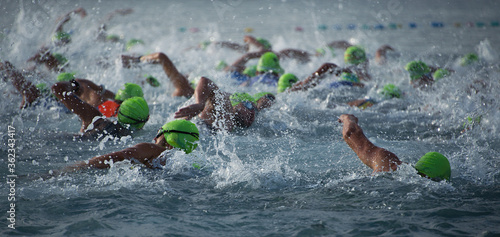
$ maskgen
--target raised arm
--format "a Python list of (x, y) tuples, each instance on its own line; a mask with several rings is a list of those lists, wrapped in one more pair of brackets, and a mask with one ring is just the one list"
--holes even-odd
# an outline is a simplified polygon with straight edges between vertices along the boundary
[(217, 122), (217, 127), (221, 127), (229, 131), (233, 130), (233, 125), (232, 106), (227, 93), (221, 91), (215, 83), (206, 77), (202, 77), (198, 83), (194, 95), (195, 99), (195, 103), (180, 109), (175, 113), (174, 118), (182, 118), (188, 120), (198, 115), (205, 122), (210, 125)]
[(52, 91), (55, 96), (70, 110), (77, 115), (78, 115), (82, 122), (81, 132), (84, 132), (87, 128), (92, 122), (94, 118), (98, 116), (102, 116), (98, 109), (87, 103), (79, 98), (76, 94), (80, 87), (79, 83), (74, 80), (68, 82), (58, 82), (52, 86)]
[(348, 114), (344, 114), (340, 116), (338, 121), (343, 124), (343, 131), (342, 129), (343, 138), (345, 141), (357, 155), (362, 162), (369, 167), (373, 169), (373, 172), (377, 172), (390, 171), (396, 170), (398, 166), (402, 163), (397, 156), (393, 153), (385, 149), (379, 147), (370, 142), (364, 134), (361, 128), (358, 124), (358, 119), (354, 115)]
[[(176, 89), (171, 96), (183, 96), (188, 98), (192, 96), (194, 92), (194, 90), (189, 83), (185, 76), (180, 73), (170, 59), (164, 53), (158, 52), (152, 54), (143, 56), (138, 59), (142, 62), (153, 63), (161, 64), (164, 71), (171, 81)], [(122, 58), (123, 60), (123, 55)]]
[(0, 71), (6, 78), (10, 80), (17, 91), (22, 94), (22, 100), (20, 108), (24, 108), (30, 105), (40, 96), (40, 92), (30, 81), (26, 80), (22, 73), (16, 69), (14, 67), (10, 62), (6, 61), (4, 62), (0, 62)]

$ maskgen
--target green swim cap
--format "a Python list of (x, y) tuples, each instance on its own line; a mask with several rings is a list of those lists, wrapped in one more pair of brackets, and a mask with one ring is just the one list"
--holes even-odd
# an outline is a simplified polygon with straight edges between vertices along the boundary
[(71, 41), (71, 35), (69, 33), (61, 31), (59, 31), (53, 36), (52, 40), (55, 41), (63, 42), (67, 43)]
[(416, 80), (431, 72), (430, 68), (423, 62), (421, 61), (411, 61), (413, 62), (409, 62), (405, 67), (405, 71), (406, 69), (410, 74), (411, 81)]
[(461, 66), (467, 66), (472, 64), (478, 61), (479, 61), (479, 59), (477, 55), (473, 53), (468, 53), (470, 54), (467, 54), (461, 58), (460, 63)]
[(440, 181), (444, 179), (450, 181), (451, 171), (449, 160), (443, 155), (437, 152), (430, 152), (422, 156), (415, 166), (415, 169), (420, 173), (431, 179), (436, 181)]
[(441, 79), (450, 75), (451, 74), (448, 70), (444, 69), (437, 69), (433, 74), (433, 78), (436, 82), (437, 81)]
[[(146, 82), (153, 87), (159, 87), (160, 85), (160, 84), (156, 78), (151, 75), (148, 75), (146, 79)], [(141, 90), (142, 92), (142, 89)]]
[(261, 98), (268, 95), (274, 97), (274, 94), (270, 92), (259, 92), (261, 93), (257, 93), (253, 95), (253, 98), (256, 103), (260, 98)]
[(57, 82), (66, 82), (64, 81), (68, 82), (74, 79), (75, 79), (75, 73), (69, 73), (65, 72), (67, 73), (60, 73), (57, 77)]
[(367, 61), (366, 54), (364, 49), (358, 46), (351, 46), (347, 48), (344, 54), (344, 59), (346, 63), (356, 65), (364, 62)]
[(256, 76), (257, 69), (257, 65), (251, 65), (253, 66), (249, 66), (245, 68), (245, 69), (242, 73), (250, 77), (252, 77)]
[(340, 80), (343, 81), (348, 81), (354, 83), (358, 83), (360, 82), (358, 78), (355, 74), (346, 72), (343, 72), (340, 76)]
[(221, 71), (225, 69), (228, 65), (225, 61), (222, 60), (217, 63), (219, 64), (217, 64), (215, 69), (218, 71)]
[(40, 94), (45, 95), (47, 95), (51, 93), (50, 89), (49, 88), (46, 83), (40, 83), (36, 85), (36, 87), (40, 93)]
[(257, 67), (257, 71), (260, 72), (266, 72), (270, 71), (274, 73), (280, 74), (284, 74), (284, 70), (280, 66), (278, 57), (274, 53), (270, 52), (265, 52), (260, 58)]
[(161, 136), (161, 134), (165, 134), (164, 136), (167, 143), (174, 147), (178, 148), (182, 150), (187, 154), (191, 153), (199, 144), (194, 143), (199, 140), (199, 131), (195, 124), (186, 120), (181, 119), (175, 120), (164, 124), (158, 132), (157, 137)]
[(233, 93), (230, 97), (230, 99), (232, 106), (234, 106), (238, 105), (238, 104), (246, 101), (255, 102), (254, 97), (253, 97), (249, 94), (245, 92), (239, 93), (241, 92), (235, 92), (237, 93)]
[(381, 94), (386, 98), (388, 99), (393, 98), (400, 98), (401, 96), (401, 92), (399, 88), (393, 84), (386, 84), (383, 88), (381, 92), (379, 93)]
[(149, 118), (149, 108), (147, 102), (141, 97), (131, 97), (122, 102), (119, 108), (118, 113), (118, 122), (121, 124), (127, 124), (136, 129), (141, 129), (148, 120)]
[(106, 40), (114, 42), (116, 42), (120, 40), (120, 37), (118, 35), (112, 34), (111, 35), (107, 35), (106, 38)]
[(142, 89), (139, 85), (132, 83), (125, 83), (124, 87), (126, 88), (122, 89), (119, 89), (115, 96), (115, 100), (122, 101), (124, 101), (129, 98), (134, 97), (143, 97), (143, 93)]
[(261, 44), (264, 46), (264, 50), (271, 50), (272, 48), (272, 44), (271, 46), (270, 42), (265, 39), (257, 37), (256, 40)]
[(56, 59), (60, 65), (66, 64), (69, 61), (61, 54), (57, 53), (53, 53), (52, 55), (55, 59), (56, 57)]
[(131, 49), (133, 47), (139, 44), (145, 45), (144, 44), (144, 42), (142, 40), (138, 39), (133, 39), (129, 40), (126, 44), (126, 49), (127, 51)]
[(205, 50), (211, 43), (211, 41), (204, 41), (200, 43), (199, 46), (202, 50)]
[(278, 83), (277, 88), (278, 86), (278, 93), (284, 92), (286, 89), (290, 87), (298, 81), (298, 79), (294, 74), (290, 73), (285, 73), (287, 74), (282, 75), (279, 80)]

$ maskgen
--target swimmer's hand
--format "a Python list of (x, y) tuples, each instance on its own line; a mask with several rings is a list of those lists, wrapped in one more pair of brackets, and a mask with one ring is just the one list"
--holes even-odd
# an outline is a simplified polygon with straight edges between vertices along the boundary
[(203, 103), (199, 103), (197, 104), (192, 104), (188, 106), (182, 108), (175, 112), (174, 118), (183, 118), (187, 120), (189, 120), (202, 112), (204, 108), (205, 107)]
[(340, 116), (338, 120), (339, 123), (345, 123), (345, 124), (353, 122), (357, 124), (358, 122), (358, 118), (351, 114), (344, 114), (340, 115)]

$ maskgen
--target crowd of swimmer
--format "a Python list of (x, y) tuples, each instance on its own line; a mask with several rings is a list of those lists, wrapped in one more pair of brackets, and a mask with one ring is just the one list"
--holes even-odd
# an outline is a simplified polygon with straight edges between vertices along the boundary
[[(206, 77), (201, 77), (196, 84), (189, 82), (183, 74), (179, 72), (167, 55), (160, 52), (142, 56), (121, 55), (123, 67), (128, 68), (140, 63), (160, 64), (175, 89), (172, 96), (179, 97), (194, 98), (194, 103), (179, 109), (174, 116), (175, 120), (166, 122), (154, 136), (154, 143), (140, 143), (122, 150), (92, 158), (61, 169), (54, 174), (63, 174), (91, 168), (98, 169), (109, 168), (112, 163), (127, 160), (142, 164), (149, 168), (161, 168), (177, 148), (188, 154), (196, 149), (200, 134), (196, 125), (190, 120), (196, 117), (213, 130), (232, 131), (239, 128), (247, 128), (252, 125), (258, 112), (272, 106), (276, 99), (275, 93), (286, 93), (291, 94), (295, 91), (305, 91), (318, 85), (328, 77), (335, 77), (339, 80), (331, 84), (330, 88), (347, 87), (364, 87), (363, 81), (370, 81), (369, 64), (364, 48), (344, 41), (336, 41), (313, 53), (298, 49), (287, 49), (275, 52), (267, 40), (250, 36), (244, 36), (244, 45), (231, 42), (204, 42), (195, 48), (204, 48), (209, 44), (242, 52), (242, 56), (230, 65), (222, 63), (218, 66), (225, 71), (244, 88), (260, 83), (276, 87), (276, 92), (263, 92), (252, 95), (245, 93), (229, 93), (221, 90), (215, 82)], [(134, 131), (141, 129), (149, 118), (149, 108), (140, 85), (126, 82), (122, 88), (115, 93), (105, 89), (105, 85), (98, 85), (89, 80), (78, 78), (72, 73), (64, 72), (68, 63), (64, 56), (53, 52), (57, 46), (71, 43), (71, 36), (63, 30), (63, 25), (73, 16), (78, 15), (83, 18), (87, 15), (84, 9), (79, 8), (61, 17), (54, 34), (52, 47), (43, 46), (28, 62), (35, 64), (27, 70), (20, 70), (7, 61), (0, 61), (0, 70), (4, 81), (10, 81), (22, 97), (22, 109), (52, 100), (62, 105), (81, 119), (80, 138), (97, 140), (105, 136), (119, 137), (133, 135)], [(357, 155), (361, 161), (376, 172), (395, 171), (402, 162), (395, 154), (370, 142), (358, 124), (358, 118), (350, 114), (342, 114), (337, 121), (343, 124), (342, 134), (345, 141)], [(314, 56), (321, 56), (334, 47), (344, 50), (344, 60), (348, 67), (342, 68), (332, 63), (325, 63), (305, 79), (301, 80), (291, 73), (284, 73), (284, 69), (280, 66), (280, 60), (286, 58), (307, 62)], [(415, 88), (424, 90), (431, 87), (436, 81), (453, 73), (451, 69), (431, 67), (420, 61), (411, 61), (405, 67), (410, 76), (410, 82)], [(419, 175), (436, 181), (449, 180), (451, 175), (450, 163), (445, 156), (437, 152), (428, 152), (414, 166)], [(35, 85), (27, 79), (26, 73), (35, 73), (40, 65), (53, 72), (59, 73), (55, 84), (48, 86), (44, 83)], [(386, 99), (400, 98), (403, 94), (395, 84), (386, 84), (379, 93)], [(395, 49), (385, 44), (376, 51), (375, 62), (379, 64), (385, 64), (387, 51)], [(348, 105), (365, 109), (377, 102), (366, 98), (348, 102)], [(97, 40), (108, 41), (117, 41), (118, 37), (106, 34), (106, 28), (104, 23), (99, 30)], [(477, 55), (469, 54), (462, 59), (463, 65), (478, 61)], [(117, 14), (124, 15), (131, 13), (132, 9), (122, 9), (109, 14), (108, 20)], [(150, 85), (156, 87), (160, 84), (156, 78), (150, 77), (145, 80)], [(131, 40), (126, 46), (143, 43), (139, 40)], [(257, 65), (247, 65), (251, 59), (258, 59)], [(250, 45), (258, 50), (250, 52)]]

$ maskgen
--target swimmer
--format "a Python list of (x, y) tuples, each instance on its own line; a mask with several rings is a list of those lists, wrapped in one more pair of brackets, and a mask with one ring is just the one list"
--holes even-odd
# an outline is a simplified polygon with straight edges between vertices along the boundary
[(181, 118), (189, 120), (197, 116), (211, 128), (221, 130), (231, 131), (236, 127), (245, 128), (251, 126), (255, 118), (257, 112), (270, 106), (276, 98), (270, 93), (262, 93), (254, 97), (244, 93), (238, 93), (232, 94), (222, 91), (212, 80), (202, 76), (197, 85), (194, 95), (195, 103), (185, 107), (181, 108), (175, 113), (174, 118)]
[[(11, 81), (15, 88), (22, 96), (22, 100), (20, 108), (26, 108), (30, 106), (39, 99), (50, 96), (50, 93), (45, 93), (39, 85), (34, 85), (32, 82), (28, 81), (21, 71), (17, 70), (10, 62), (6, 61), (4, 63), (0, 62), (0, 70), (6, 79)], [(96, 107), (105, 101), (114, 98), (115, 94), (108, 90), (107, 91), (103, 85), (97, 85), (90, 80), (82, 79), (78, 79), (74, 77), (74, 74), (70, 73), (60, 73), (58, 77), (57, 81), (69, 81), (74, 79), (80, 85), (80, 89), (75, 93), (84, 101), (92, 106)]]
[(123, 67), (130, 68), (131, 64), (137, 64), (142, 62), (146, 63), (155, 64), (160, 64), (168, 78), (169, 78), (176, 89), (172, 94), (172, 96), (177, 97), (185, 97), (190, 98), (194, 93), (194, 91), (186, 77), (179, 72), (171, 60), (164, 53), (159, 52), (137, 57), (134, 56), (124, 55), (121, 56)]
[[(387, 172), (397, 170), (399, 165), (403, 163), (395, 154), (383, 148), (377, 146), (370, 142), (363, 132), (361, 128), (358, 124), (358, 118), (351, 114), (343, 114), (339, 117), (338, 121), (343, 124), (342, 136), (345, 141), (357, 155), (362, 162), (373, 170), (373, 173), (380, 172)], [(436, 152), (428, 152), (414, 165), (419, 175), (437, 181), (445, 180), (450, 181), (451, 171), (449, 162), (447, 158), (441, 154)]]
[(60, 173), (65, 173), (88, 169), (105, 169), (110, 168), (110, 164), (126, 160), (129, 160), (133, 163), (143, 164), (148, 168), (159, 169), (165, 166), (166, 162), (173, 154), (177, 150), (183, 151), (187, 154), (191, 153), (198, 146), (197, 141), (199, 141), (199, 131), (195, 124), (186, 120), (173, 120), (163, 125), (154, 138), (154, 143), (140, 143), (119, 151), (103, 155), (94, 157), (87, 161), (83, 161), (73, 165), (64, 168)]
[(260, 58), (257, 65), (256, 70), (256, 76), (249, 78), (240, 85), (245, 86), (251, 86), (256, 83), (260, 83), (265, 84), (271, 86), (276, 86), (278, 82), (280, 75), (284, 74), (284, 70), (279, 63), (279, 59), (275, 53), (269, 52), (265, 52)]
[(132, 134), (134, 130), (140, 130), (149, 119), (149, 108), (144, 98), (137, 96), (125, 99), (119, 106), (117, 114), (117, 122), (108, 119), (101, 113), (97, 107), (82, 100), (78, 95), (82, 95), (83, 99), (87, 95), (80, 91), (85, 90), (86, 84), (80, 84), (80, 80), (73, 79), (70, 81), (64, 81), (56, 83), (52, 87), (52, 91), (62, 104), (66, 106), (69, 110), (78, 115), (82, 122), (80, 131), (82, 134), (82, 138), (99, 138), (106, 135), (111, 135), (117, 137), (126, 136)]
[[(345, 50), (344, 55), (344, 60), (346, 64), (350, 65), (349, 68), (354, 71), (358, 77), (362, 80), (371, 80), (371, 76), (368, 72), (369, 60), (367, 59), (365, 51), (362, 47), (350, 44), (346, 41), (334, 41), (330, 43), (329, 42), (328, 47), (335, 48), (339, 48)], [(379, 65), (385, 65), (387, 61), (387, 55), (386, 57), (388, 51), (394, 51), (394, 48), (388, 45), (383, 45), (376, 50), (374, 61)]]
[(411, 61), (405, 66), (405, 70), (409, 72), (411, 85), (415, 88), (423, 89), (427, 89), (431, 87), (436, 81), (434, 77), (435, 75), (438, 80), (449, 75), (454, 71), (450, 69), (440, 69), (436, 67), (432, 67), (421, 61)]

